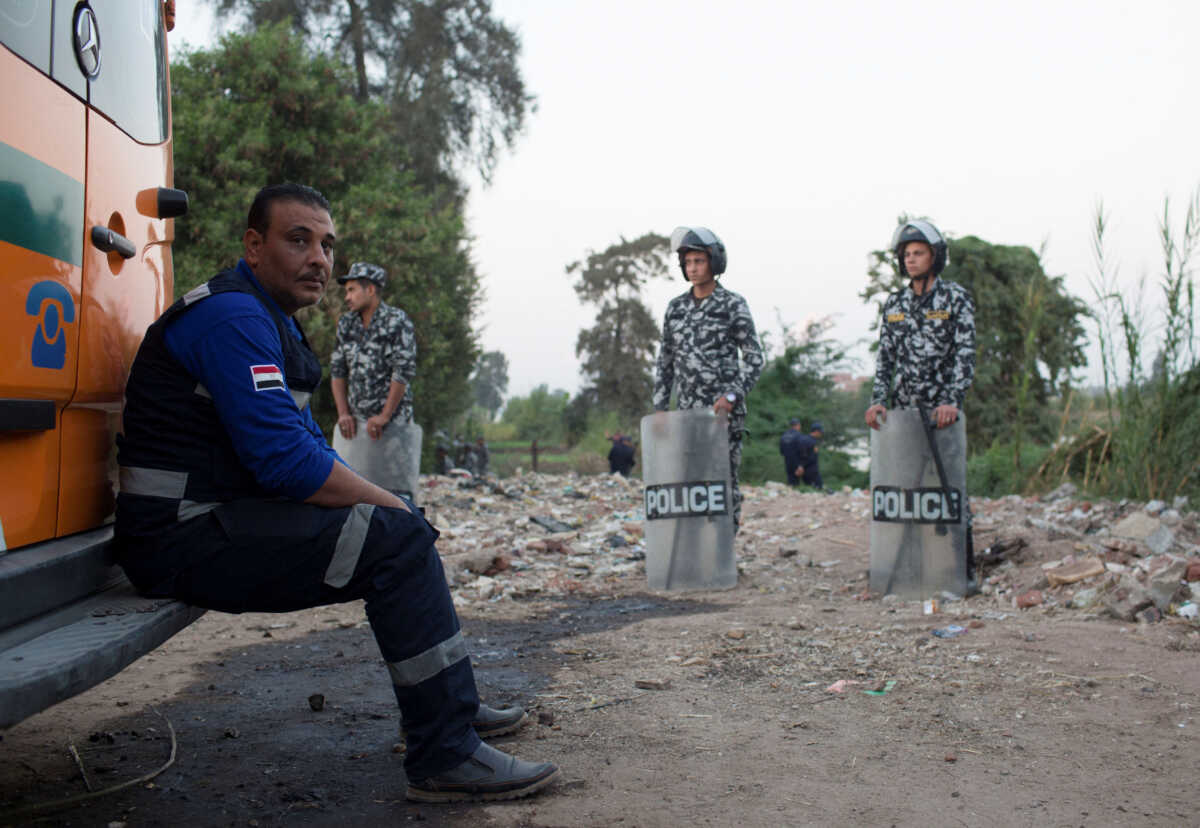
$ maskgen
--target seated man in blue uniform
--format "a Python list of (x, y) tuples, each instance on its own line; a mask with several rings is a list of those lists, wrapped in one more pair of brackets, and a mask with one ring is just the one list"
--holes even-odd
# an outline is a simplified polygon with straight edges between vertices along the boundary
[(331, 276), (335, 235), (328, 202), (315, 189), (286, 183), (261, 189), (251, 206), (244, 236), (244, 259), (178, 300), (149, 328), (130, 372), (118, 458), (121, 484), (115, 524), (116, 556), (140, 591), (224, 612), (280, 612), (361, 599), (391, 678), (407, 740), (405, 764), (409, 799), (431, 802), (517, 798), (549, 785), (559, 773), (553, 764), (524, 762), (481, 742), (481, 738), (515, 730), (525, 719), (522, 709), (493, 710), (480, 704), (469, 658), (434, 543), (437, 533), (408, 502), (358, 476), (331, 451), (307, 405), (321, 378), (321, 367), (292, 315), (320, 299)]

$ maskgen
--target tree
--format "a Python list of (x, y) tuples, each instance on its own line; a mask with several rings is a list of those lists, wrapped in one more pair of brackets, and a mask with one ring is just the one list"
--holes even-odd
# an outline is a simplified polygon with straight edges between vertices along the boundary
[[(1072, 371), (1087, 364), (1083, 348), (1088, 307), (1066, 292), (1063, 276), (1050, 277), (1044, 271), (1039, 254), (1028, 247), (994, 245), (973, 236), (949, 240), (949, 264), (941, 277), (961, 284), (971, 292), (976, 306), (976, 373), (966, 404), (969, 444), (982, 451), (996, 441), (1019, 443), (1024, 435), (1042, 443), (1053, 439), (1055, 426), (1050, 399), (1068, 389)], [(865, 303), (875, 300), (880, 307), (888, 294), (906, 286), (908, 281), (897, 272), (893, 251), (872, 251), (867, 285), (860, 294)]]
[(502, 421), (515, 426), (518, 438), (552, 443), (561, 441), (565, 435), (564, 417), (570, 395), (564, 390), (550, 391), (547, 384), (538, 385), (527, 397), (514, 397), (509, 400), (502, 416)]
[(491, 420), (504, 404), (504, 395), (507, 390), (509, 381), (508, 372), (508, 360), (501, 351), (490, 351), (482, 353), (476, 363), (471, 379), (471, 383), (475, 404), (489, 413)]
[(448, 175), (455, 161), (474, 165), (488, 182), (503, 148), (513, 145), (535, 103), (527, 92), (518, 62), (521, 47), (518, 35), (492, 14), (490, 0), (211, 0), (220, 14), (241, 11), (253, 27), (289, 21), (309, 44), (353, 67), (353, 91), (359, 102), (374, 99), (387, 104), (390, 122), (388, 133), (409, 149), (421, 179), (427, 183)]
[[(214, 50), (189, 53), (172, 66), (176, 186), (188, 191), (197, 209), (176, 224), (174, 251), (177, 296), (237, 261), (247, 210), (254, 193), (265, 184), (292, 180), (314, 185), (330, 199), (339, 239), (335, 273), (344, 273), (353, 260), (377, 261), (390, 272), (383, 298), (404, 308), (413, 319), (418, 341), (418, 372), (413, 384), (418, 420), (428, 428), (435, 416), (451, 418), (470, 404), (469, 374), (479, 351), (471, 324), (480, 298), (479, 280), (470, 263), (462, 217), (455, 207), (440, 206), (407, 168), (405, 149), (387, 137), (387, 106), (373, 101), (359, 102), (346, 92), (353, 86), (350, 70), (328, 57), (309, 53), (302, 40), (285, 26), (272, 26), (247, 34), (228, 34)], [(318, 356), (327, 365), (343, 303), (335, 285), (320, 305), (301, 312), (300, 319)], [(312, 403), (319, 422), (328, 433), (334, 420), (331, 397), (325, 384)]]
[(579, 332), (575, 354), (582, 359), (582, 373), (593, 388), (598, 403), (629, 419), (648, 409), (653, 390), (653, 360), (660, 336), (659, 328), (639, 295), (642, 288), (650, 279), (668, 275), (669, 242), (665, 236), (649, 233), (633, 241), (621, 240), (600, 253), (589, 252), (587, 258), (566, 266), (566, 274), (579, 274), (573, 285), (579, 299), (597, 307), (596, 325)]
[(782, 458), (778, 450), (778, 440), (792, 418), (800, 417), (806, 429), (815, 421), (823, 423), (824, 435), (821, 450), (822, 473), (827, 482), (836, 482), (827, 471), (835, 451), (853, 440), (861, 425), (861, 411), (851, 414), (831, 376), (849, 365), (844, 346), (825, 337), (834, 323), (827, 317), (809, 322), (802, 333), (796, 334), (790, 325), (782, 325), (782, 352), (769, 359), (758, 382), (747, 396), (746, 436), (744, 440), (742, 475), (747, 482), (782, 478)]

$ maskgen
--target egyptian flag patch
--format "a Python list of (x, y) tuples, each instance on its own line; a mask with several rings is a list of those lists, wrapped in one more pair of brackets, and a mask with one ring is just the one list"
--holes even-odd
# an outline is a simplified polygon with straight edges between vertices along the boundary
[(276, 365), (269, 364), (265, 365), (254, 365), (250, 367), (254, 387), (256, 391), (285, 388), (282, 373)]

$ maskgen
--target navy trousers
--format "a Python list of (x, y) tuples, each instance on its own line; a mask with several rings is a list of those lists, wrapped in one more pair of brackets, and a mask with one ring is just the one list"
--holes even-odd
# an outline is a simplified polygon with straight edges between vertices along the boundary
[(195, 606), (226, 612), (284, 612), (361, 599), (383, 658), (387, 664), (407, 734), (406, 773), (410, 779), (424, 779), (460, 764), (478, 748), (479, 738), (470, 725), (480, 705), (472, 669), (434, 542), (438, 534), (417, 511), (360, 504), (353, 507), (329, 508), (283, 500), (243, 500), (223, 504), (208, 513), (179, 524), (156, 537), (116, 537), (117, 558), (138, 590), (151, 596), (172, 597)]

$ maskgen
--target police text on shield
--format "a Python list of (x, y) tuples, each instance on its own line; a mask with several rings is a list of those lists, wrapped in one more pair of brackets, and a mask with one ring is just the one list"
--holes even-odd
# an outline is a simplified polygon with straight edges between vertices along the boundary
[(959, 522), (961, 494), (957, 489), (944, 490), (938, 487), (915, 488), (909, 489), (891, 486), (875, 486), (872, 491), (873, 520), (877, 521), (945, 524)]
[(647, 486), (645, 490), (645, 512), (647, 520), (696, 516), (722, 515), (727, 513), (728, 507), (727, 489), (725, 481), (700, 481), (684, 483), (672, 483)]

